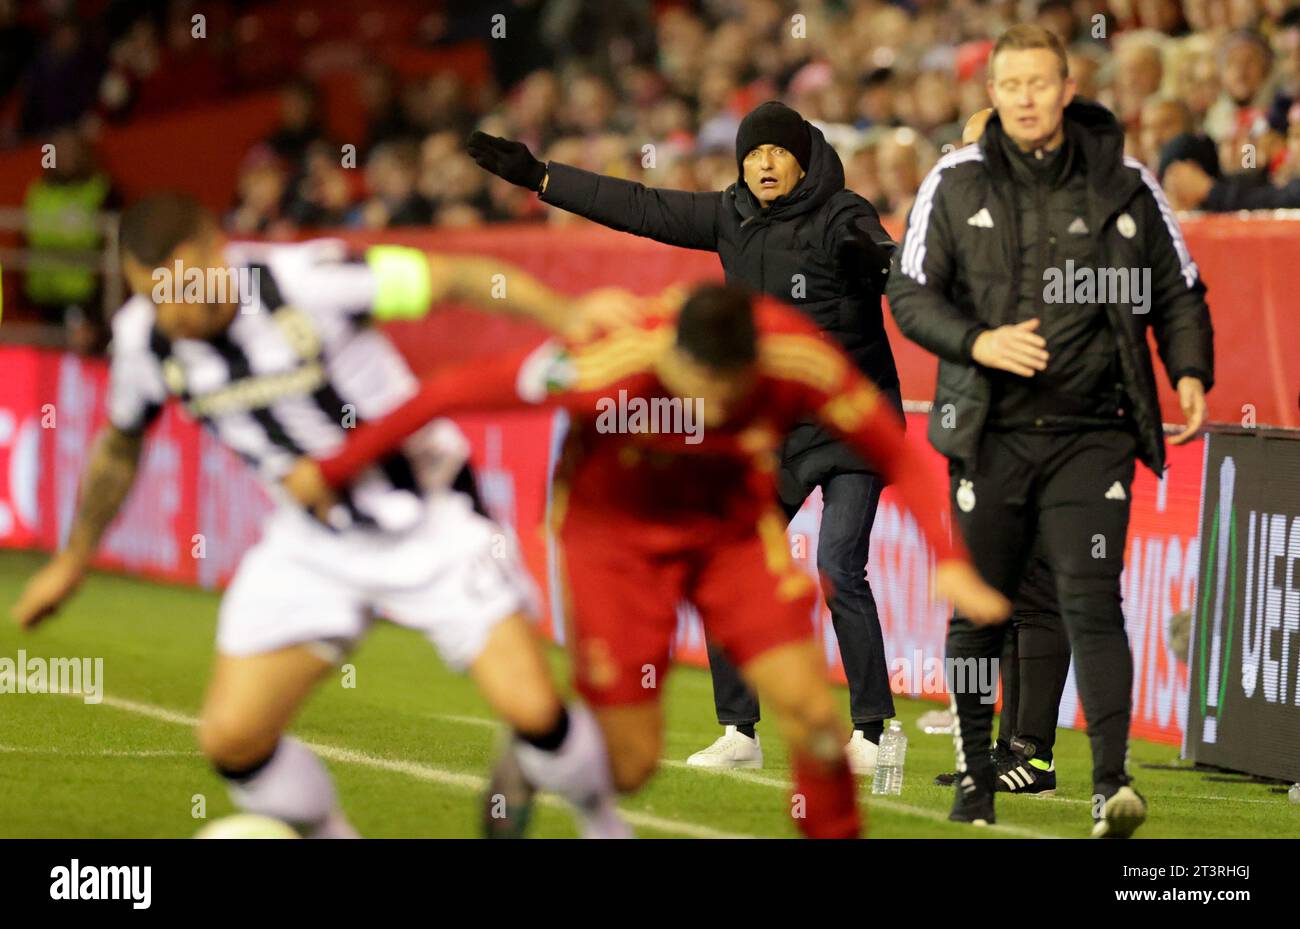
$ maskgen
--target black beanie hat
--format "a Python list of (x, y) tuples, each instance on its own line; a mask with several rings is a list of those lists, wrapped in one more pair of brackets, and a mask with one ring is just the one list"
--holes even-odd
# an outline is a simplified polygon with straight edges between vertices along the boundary
[(798, 112), (777, 101), (767, 101), (748, 113), (741, 122), (736, 136), (736, 154), (738, 167), (743, 171), (743, 160), (749, 152), (763, 144), (779, 145), (794, 155), (803, 171), (808, 171), (811, 154), (811, 135), (808, 124)]

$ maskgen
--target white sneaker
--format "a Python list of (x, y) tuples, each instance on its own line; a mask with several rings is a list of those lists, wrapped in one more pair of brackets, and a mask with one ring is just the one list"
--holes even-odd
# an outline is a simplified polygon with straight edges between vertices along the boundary
[(757, 769), (763, 767), (763, 757), (760, 740), (757, 734), (751, 738), (739, 732), (736, 726), (727, 725), (724, 734), (708, 747), (691, 755), (686, 762), (689, 766), (709, 768), (742, 769)]
[(845, 750), (852, 773), (858, 776), (873, 776), (876, 767), (878, 752), (878, 746), (865, 738), (860, 730), (855, 729)]

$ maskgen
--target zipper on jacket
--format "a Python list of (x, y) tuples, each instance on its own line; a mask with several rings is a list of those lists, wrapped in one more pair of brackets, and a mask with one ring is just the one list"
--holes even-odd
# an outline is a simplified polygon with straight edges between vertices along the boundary
[(1021, 239), (1020, 217), (1018, 200), (1014, 193), (1009, 198), (1003, 197), (1003, 201), (1010, 199), (1008, 214), (1010, 218), (1011, 232), (1009, 263), (1012, 285), (1008, 302), (1003, 311), (1003, 317), (1000, 324), (1014, 324), (1019, 298), (1019, 290), (1022, 278)]

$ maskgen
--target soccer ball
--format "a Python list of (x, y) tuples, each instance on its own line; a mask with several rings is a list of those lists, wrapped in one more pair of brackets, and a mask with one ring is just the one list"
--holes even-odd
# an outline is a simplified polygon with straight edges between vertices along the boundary
[(270, 817), (252, 814), (237, 814), (213, 821), (199, 830), (194, 837), (198, 839), (296, 839), (301, 837), (298, 832), (284, 822)]

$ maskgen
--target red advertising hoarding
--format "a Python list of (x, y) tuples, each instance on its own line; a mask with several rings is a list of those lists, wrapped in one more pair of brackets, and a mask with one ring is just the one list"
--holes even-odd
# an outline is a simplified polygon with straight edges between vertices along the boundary
[[(229, 579), (244, 551), (258, 538), (260, 521), (271, 505), (250, 471), (173, 405), (150, 432), (135, 493), (105, 539), (98, 562), (101, 567), (169, 581), (217, 588)], [(0, 368), (13, 375), (0, 381), (0, 546), (51, 549), (65, 536), (75, 507), (78, 480), (103, 416), (107, 369), (101, 361), (30, 349), (0, 347)], [(1197, 503), (1200, 494), (1202, 448), (1200, 443), (1171, 450), (1171, 467), (1163, 482), (1141, 469), (1133, 487), (1134, 500), (1123, 591), (1136, 668), (1134, 734), (1171, 743), (1181, 740), (1187, 692), (1187, 667), (1172, 657), (1165, 642), (1170, 617), (1193, 603), (1197, 561)], [(557, 591), (554, 541), (548, 531), (548, 476), (565, 426), (562, 417), (543, 412), (457, 418), (471, 443), (482, 496), (492, 514), (516, 531), (529, 567), (544, 594), (541, 622), (551, 637), (562, 640), (562, 624), (555, 622)], [(895, 690), (934, 696), (925, 665), (942, 658), (947, 608), (927, 601), (933, 559), (912, 518), (886, 489), (873, 531), (868, 573), (879, 607)], [(789, 527), (791, 549), (799, 563), (814, 576), (821, 497), (815, 492)], [(683, 603), (676, 652), (680, 660), (704, 663), (703, 639), (693, 611)], [(809, 619), (824, 647), (828, 667), (836, 680), (844, 680), (828, 609), (820, 601)], [(1081, 725), (1082, 716), (1071, 678), (1061, 712), (1063, 725)], [(923, 416), (913, 415), (909, 426), (914, 435), (924, 434)]]

